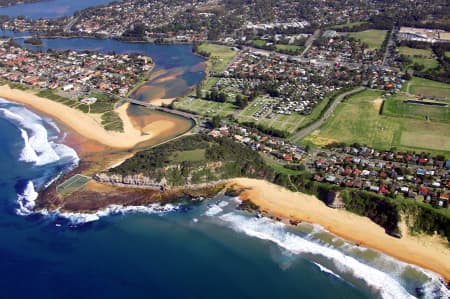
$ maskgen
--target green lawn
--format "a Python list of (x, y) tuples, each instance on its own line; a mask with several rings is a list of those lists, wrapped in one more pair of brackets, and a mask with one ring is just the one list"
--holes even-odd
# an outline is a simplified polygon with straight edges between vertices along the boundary
[(386, 37), (387, 31), (385, 30), (367, 30), (365, 31), (350, 33), (349, 36), (359, 40), (363, 43), (367, 44), (370, 49), (380, 49), (382, 44)]
[(277, 51), (280, 51), (294, 53), (301, 53), (304, 49), (304, 47), (296, 45), (277, 44), (276, 44), (275, 47)]
[(368, 23), (364, 21), (359, 21), (361, 22), (354, 22), (342, 24), (334, 25), (329, 28), (332, 29), (336, 29), (347, 28), (351, 28), (359, 26)]
[(219, 78), (215, 77), (209, 77), (202, 83), (201, 88), (204, 90), (210, 90), (219, 80)]
[(210, 54), (209, 63), (209, 69), (213, 71), (224, 71), (232, 59), (236, 56), (238, 52), (233, 50), (229, 47), (215, 44), (204, 43), (199, 46), (199, 51), (208, 53)]
[(412, 65), (416, 64), (421, 65), (424, 67), (422, 71), (424, 71), (437, 68), (439, 67), (439, 63), (436, 59), (430, 58), (412, 57), (411, 59), (412, 63), (407, 67), (412, 67)]
[(253, 45), (255, 47), (262, 47), (266, 46), (266, 42), (262, 40), (258, 39), (254, 40), (251, 41), (251, 45)]
[(450, 123), (450, 107), (444, 107), (430, 106), (414, 104), (405, 101), (410, 98), (404, 96), (394, 96), (388, 98), (384, 101), (383, 110), (383, 115), (398, 117), (404, 117), (413, 118), (421, 120), (429, 120), (433, 121)]
[(190, 162), (201, 161), (205, 159), (205, 149), (194, 149), (196, 150), (178, 151), (173, 153), (171, 157), (170, 157), (173, 162), (177, 162), (190, 161)]
[(189, 97), (175, 103), (175, 108), (195, 113), (201, 115), (207, 116), (211, 116), (218, 115), (224, 117), (233, 113), (237, 108), (233, 104), (228, 102), (224, 103), (202, 100), (204, 99), (192, 98)]
[(357, 143), (364, 144), (371, 147), (379, 149), (389, 149), (392, 147), (399, 149), (423, 151), (427, 151), (438, 154), (450, 155), (450, 124), (446, 123), (428, 121), (408, 118), (383, 115), (379, 115), (379, 107), (376, 100), (379, 99), (383, 92), (371, 90), (367, 90), (350, 98), (338, 106), (332, 115), (320, 129), (305, 139), (315, 144), (323, 145), (324, 140), (329, 142), (336, 141), (343, 142), (348, 144)]
[(276, 173), (280, 173), (288, 175), (298, 175), (304, 173), (306, 172), (304, 171), (296, 170), (285, 168), (283, 162), (280, 162), (276, 161), (270, 156), (263, 154), (262, 155), (262, 156), (264, 160)]
[(411, 68), (412, 68), (414, 64), (422, 65), (424, 67), (423, 71), (436, 68), (439, 67), (439, 63), (433, 56), (433, 54), (431, 48), (427, 49), (419, 49), (407, 47), (399, 47), (398, 49), (400, 54), (408, 56), (408, 57), (411, 61), (411, 63), (406, 67)]
[(402, 91), (417, 95), (442, 98), (446, 98), (450, 99), (450, 84), (430, 80), (418, 77), (414, 77), (410, 80), (403, 86)]
[(427, 58), (431, 58), (432, 56), (432, 52), (431, 48), (429, 49), (419, 49), (407, 47), (406, 46), (404, 47), (399, 47), (398, 49), (400, 54), (406, 55), (409, 56), (419, 56)]
[(446, 57), (450, 57), (450, 51), (446, 51), (445, 54)]
[(124, 132), (124, 129), (122, 120), (119, 115), (116, 111), (110, 111), (103, 113), (101, 116), (101, 123), (106, 130), (111, 131)]

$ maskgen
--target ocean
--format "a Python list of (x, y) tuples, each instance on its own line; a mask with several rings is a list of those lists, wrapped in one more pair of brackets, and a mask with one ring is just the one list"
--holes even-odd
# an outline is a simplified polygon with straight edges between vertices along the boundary
[(22, 106), (0, 100), (0, 132), (2, 141), (0, 145), (0, 214), (0, 298), (222, 298), (412, 298), (419, 290), (428, 298), (447, 298), (449, 294), (435, 274), (401, 262), (372, 250), (355, 246), (328, 233), (316, 225), (303, 224), (294, 228), (264, 218), (260, 219), (236, 209), (238, 199), (221, 196), (212, 199), (186, 200), (161, 208), (156, 206), (128, 208), (112, 207), (95, 215), (45, 213), (36, 215), (31, 212), (36, 192), (60, 173), (77, 166), (78, 158), (75, 152), (63, 144), (64, 135), (51, 120), (39, 116)]
[[(237, 199), (221, 196), (211, 199), (181, 201), (164, 207), (155, 206), (126, 208), (115, 206), (95, 214), (32, 213), (33, 204), (38, 192), (62, 172), (70, 170), (80, 162), (76, 152), (64, 145), (65, 134), (52, 120), (38, 115), (20, 105), (0, 100), (0, 262), (0, 298), (259, 298), (396, 298), (412, 298), (421, 294), (425, 298), (448, 298), (449, 294), (436, 274), (399, 261), (370, 249), (353, 245), (328, 233), (318, 226), (302, 224), (296, 228), (236, 210)], [(75, 39), (67, 40), (44, 40), (44, 46), (38, 49), (70, 49), (144, 53), (153, 57), (156, 63), (156, 71), (164, 71), (161, 76), (173, 77), (172, 81), (150, 82), (148, 87), (166, 89), (167, 97), (182, 94), (204, 77), (203, 60), (190, 52), (190, 46), (164, 46), (125, 43), (108, 40)], [(64, 5), (65, 0), (53, 0)], [(145, 97), (152, 96), (145, 91)]]

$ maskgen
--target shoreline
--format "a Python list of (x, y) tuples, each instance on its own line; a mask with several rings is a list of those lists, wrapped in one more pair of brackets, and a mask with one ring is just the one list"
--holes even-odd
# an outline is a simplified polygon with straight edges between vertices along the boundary
[(38, 97), (34, 92), (15, 89), (11, 89), (7, 84), (0, 86), (0, 97), (10, 101), (24, 105), (53, 118), (57, 121), (65, 125), (80, 135), (88, 139), (109, 147), (119, 149), (128, 149), (133, 147), (140, 143), (144, 142), (161, 134), (163, 131), (153, 127), (151, 132), (147, 130), (145, 133), (133, 126), (131, 121), (127, 114), (126, 110), (129, 104), (123, 105), (116, 110), (124, 124), (124, 132), (122, 133), (105, 130), (95, 117), (57, 102), (42, 97)]
[(263, 180), (244, 178), (231, 179), (229, 186), (244, 189), (239, 197), (244, 200), (249, 200), (260, 207), (261, 211), (282, 219), (286, 222), (293, 221), (302, 221), (319, 225), (332, 234), (359, 245), (374, 249), (404, 262), (415, 265), (439, 274), (446, 282), (450, 282), (450, 252), (448, 242), (437, 235), (432, 236), (424, 235), (414, 236), (410, 235), (405, 223), (401, 223), (403, 237), (399, 239), (387, 235), (384, 229), (373, 222), (368, 218), (343, 210), (329, 208), (321, 201), (314, 196), (296, 192), (292, 192), (282, 187)]

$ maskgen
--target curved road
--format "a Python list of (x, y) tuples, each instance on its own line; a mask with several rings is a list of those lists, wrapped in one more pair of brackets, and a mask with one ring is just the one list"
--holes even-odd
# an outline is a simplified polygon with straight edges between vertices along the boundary
[(321, 118), (318, 119), (308, 126), (302, 129), (292, 136), (290, 139), (291, 140), (295, 142), (305, 137), (322, 126), (322, 125), (326, 120), (333, 112), (339, 103), (341, 103), (344, 98), (348, 96), (359, 92), (365, 89), (364, 87), (359, 87), (357, 88), (352, 90), (344, 93), (338, 96), (327, 109)]

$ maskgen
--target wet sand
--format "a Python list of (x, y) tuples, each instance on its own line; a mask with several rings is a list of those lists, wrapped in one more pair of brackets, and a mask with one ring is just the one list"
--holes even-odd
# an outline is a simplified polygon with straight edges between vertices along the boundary
[(403, 237), (399, 239), (390, 236), (385, 233), (384, 229), (367, 218), (342, 210), (333, 209), (328, 207), (314, 196), (293, 192), (263, 180), (240, 178), (234, 179), (231, 183), (248, 189), (241, 194), (241, 199), (249, 199), (260, 207), (260, 209), (281, 218), (318, 224), (336, 235), (360, 245), (375, 249), (408, 263), (414, 264), (442, 275), (446, 281), (450, 281), (450, 250), (447, 240), (437, 235), (433, 236), (422, 235), (418, 236), (411, 236), (408, 232), (406, 225), (402, 222), (401, 226)]

